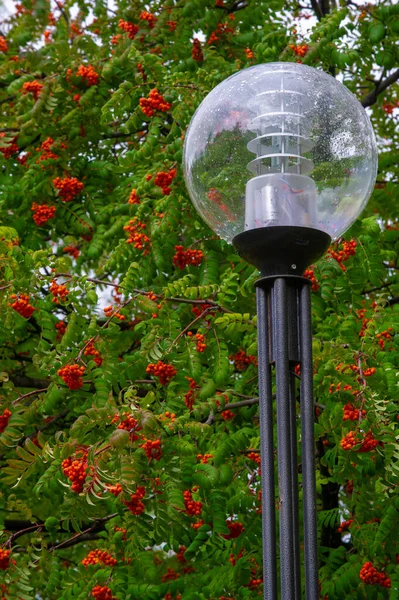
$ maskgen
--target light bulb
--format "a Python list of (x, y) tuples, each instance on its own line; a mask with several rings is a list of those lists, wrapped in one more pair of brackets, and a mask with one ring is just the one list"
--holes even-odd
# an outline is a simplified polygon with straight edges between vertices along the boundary
[(209, 93), (194, 114), (185, 138), (184, 155), (185, 179), (192, 201), (202, 217), (219, 236), (229, 242), (241, 232), (268, 227), (289, 226), (318, 229), (335, 239), (349, 227), (362, 211), (373, 190), (377, 171), (377, 150), (373, 130), (367, 113), (353, 94), (332, 76), (322, 71), (296, 63), (270, 63), (255, 66), (241, 71), (222, 82)]

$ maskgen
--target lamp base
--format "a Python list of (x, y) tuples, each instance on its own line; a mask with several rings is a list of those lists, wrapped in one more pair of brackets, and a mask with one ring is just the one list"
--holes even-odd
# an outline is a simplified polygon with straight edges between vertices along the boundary
[(249, 263), (257, 267), (263, 276), (288, 274), (293, 275), (302, 275), (306, 268), (323, 256), (331, 242), (331, 237), (323, 231), (308, 227), (286, 226), (269, 226), (245, 231), (234, 237), (232, 242), (239, 255)]

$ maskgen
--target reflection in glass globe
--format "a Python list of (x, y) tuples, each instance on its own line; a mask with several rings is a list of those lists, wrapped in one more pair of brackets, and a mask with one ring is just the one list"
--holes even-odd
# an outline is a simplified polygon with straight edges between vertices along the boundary
[(364, 109), (355, 97), (339, 82), (327, 73), (296, 63), (269, 63), (248, 68), (228, 78), (211, 91), (194, 114), (185, 139), (184, 162), (186, 183), (193, 203), (203, 218), (220, 237), (230, 242), (234, 236), (247, 230), (271, 226), (295, 226), (319, 229), (336, 239), (348, 228), (364, 208), (373, 190), (377, 171), (377, 150), (372, 126)]

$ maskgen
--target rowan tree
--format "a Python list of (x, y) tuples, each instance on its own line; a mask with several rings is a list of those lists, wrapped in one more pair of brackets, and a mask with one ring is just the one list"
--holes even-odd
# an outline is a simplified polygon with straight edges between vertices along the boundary
[[(399, 290), (398, 153), (399, 5), (392, 0), (361, 5), (351, 1), (311, 0), (310, 4), (279, 0), (174, 0), (135, 2), (22, 0), (0, 26), (0, 254), (1, 430), (0, 561), (2, 598), (194, 600), (255, 598), (262, 594), (259, 436), (254, 282), (259, 274), (211, 232), (195, 213), (184, 186), (181, 160), (185, 132), (196, 107), (213, 87), (238, 70), (266, 61), (297, 61), (327, 71), (343, 81), (370, 113), (380, 149), (378, 180), (368, 208), (353, 226), (306, 275), (312, 280), (321, 595), (325, 600), (399, 598), (399, 458), (398, 443)], [(230, 151), (230, 177), (240, 182), (244, 167), (234, 154), (234, 134), (220, 142), (221, 162)]]

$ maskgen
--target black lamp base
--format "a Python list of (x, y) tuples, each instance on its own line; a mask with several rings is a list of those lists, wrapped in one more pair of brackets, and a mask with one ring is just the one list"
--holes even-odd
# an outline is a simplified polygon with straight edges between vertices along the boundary
[(249, 263), (257, 267), (263, 276), (278, 275), (302, 275), (306, 268), (318, 260), (325, 253), (331, 242), (330, 236), (321, 230), (306, 227), (288, 226), (270, 226), (244, 231), (233, 238), (233, 245), (240, 256)]

